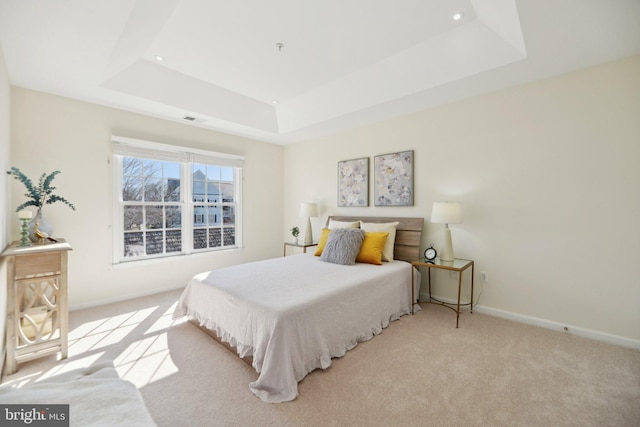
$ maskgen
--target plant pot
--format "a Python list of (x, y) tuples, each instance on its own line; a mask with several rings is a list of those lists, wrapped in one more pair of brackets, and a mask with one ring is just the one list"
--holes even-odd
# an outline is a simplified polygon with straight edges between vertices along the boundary
[(298, 237), (294, 237), (296, 236), (292, 237), (292, 243), (294, 244), (298, 244), (299, 242)]
[(34, 234), (36, 226), (36, 223), (38, 223), (38, 229), (43, 232), (47, 233), (47, 235), (52, 236), (53, 234), (53, 225), (42, 216), (41, 209), (38, 209), (36, 216), (30, 221), (28, 226), (29, 234), (29, 238), (32, 242), (36, 243), (39, 239)]

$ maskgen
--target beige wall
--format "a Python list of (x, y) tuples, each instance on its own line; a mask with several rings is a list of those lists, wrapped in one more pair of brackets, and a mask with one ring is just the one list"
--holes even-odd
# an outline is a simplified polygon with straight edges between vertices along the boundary
[[(313, 225), (316, 237), (328, 214), (430, 217), (432, 201), (462, 201), (465, 223), (451, 226), (456, 256), (476, 260), (476, 294), (483, 288), (478, 307), (488, 313), (575, 330), (640, 347), (640, 276), (637, 266), (640, 243), (640, 56), (628, 59), (450, 104), (304, 143), (285, 147), (285, 232), (294, 225), (304, 226), (304, 219), (298, 217), (298, 204), (303, 201), (318, 201), (323, 212)], [(336, 208), (337, 161), (365, 157), (403, 150), (415, 150), (415, 207), (373, 207), (373, 171), (370, 176), (370, 208)], [(425, 223), (422, 248), (433, 242), (442, 249), (442, 225)], [(435, 293), (453, 299), (453, 283), (447, 274), (437, 274)], [(488, 271), (489, 283), (480, 287), (479, 271)]]
[[(66, 238), (74, 249), (69, 255), (69, 301), (72, 309), (183, 286), (195, 273), (234, 264), (281, 255), (283, 227), (283, 147), (225, 134), (20, 88), (13, 87), (11, 94), (11, 125), (12, 141), (11, 164), (19, 168), (34, 181), (44, 172), (61, 171), (54, 181), (58, 193), (76, 205), (77, 210), (73, 211), (61, 203), (46, 206), (44, 214), (55, 227), (54, 235)], [(111, 135), (147, 140), (245, 156), (243, 188), (244, 198), (243, 220), (244, 228), (244, 249), (167, 258), (159, 260), (112, 265), (112, 190)], [(24, 201), (24, 187), (20, 182), (13, 181), (11, 207)], [(13, 239), (18, 237), (18, 229), (13, 232)]]
[[(10, 207), (9, 184), (9, 177), (3, 172), (10, 168), (10, 87), (4, 60), (4, 55), (0, 47), (0, 250), (4, 250), (9, 242), (10, 236), (10, 228), (16, 224), (9, 219), (12, 215), (12, 211)], [(6, 305), (6, 272), (4, 260), (0, 259), (0, 340), (0, 371), (1, 373), (4, 361), (5, 339)]]

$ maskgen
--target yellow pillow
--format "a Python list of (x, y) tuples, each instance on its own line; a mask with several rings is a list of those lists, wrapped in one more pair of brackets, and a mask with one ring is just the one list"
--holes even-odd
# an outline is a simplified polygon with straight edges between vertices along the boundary
[(359, 252), (356, 258), (356, 262), (373, 264), (378, 265), (382, 265), (382, 258), (383, 250), (389, 234), (388, 232), (366, 232), (364, 239)]
[(317, 248), (314, 254), (316, 256), (321, 256), (327, 242), (331, 229), (327, 228), (323, 228), (321, 232), (321, 235), (318, 242)]

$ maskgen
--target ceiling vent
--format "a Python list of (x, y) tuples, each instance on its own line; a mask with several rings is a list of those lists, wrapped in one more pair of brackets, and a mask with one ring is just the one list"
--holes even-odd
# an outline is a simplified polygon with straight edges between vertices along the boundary
[(202, 123), (206, 122), (206, 119), (202, 118), (199, 118), (187, 115), (183, 117), (184, 120), (193, 122), (198, 123)]

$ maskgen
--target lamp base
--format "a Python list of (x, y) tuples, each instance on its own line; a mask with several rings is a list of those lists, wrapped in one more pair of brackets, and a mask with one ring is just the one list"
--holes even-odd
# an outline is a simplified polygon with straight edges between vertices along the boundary
[(445, 234), (444, 239), (444, 248), (440, 258), (442, 262), (443, 261), (450, 262), (454, 260), (454, 256), (451, 236), (451, 232), (447, 224), (444, 229)]
[(313, 244), (312, 228), (309, 216), (307, 220), (307, 221), (304, 244)]

